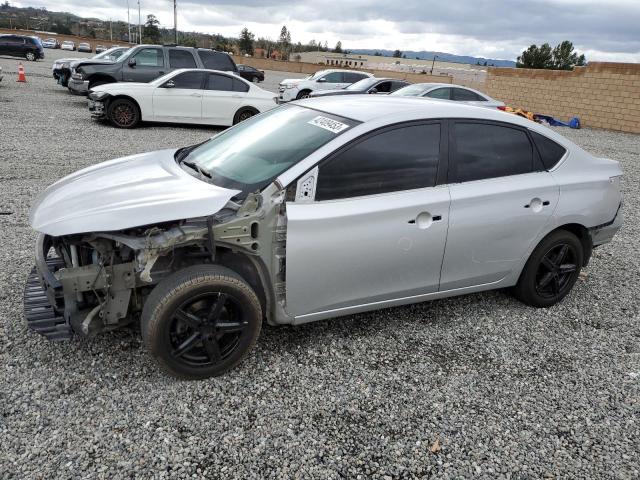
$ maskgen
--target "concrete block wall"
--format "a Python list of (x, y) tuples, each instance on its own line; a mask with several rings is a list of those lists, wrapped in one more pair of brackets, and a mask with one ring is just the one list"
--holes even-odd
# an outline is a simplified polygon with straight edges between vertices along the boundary
[(487, 94), (503, 101), (508, 105), (522, 108), (537, 113), (550, 115), (565, 120), (575, 116), (579, 117), (583, 126), (635, 133), (640, 133), (640, 64), (601, 62), (594, 62), (584, 67), (577, 67), (572, 71), (562, 71), (506, 68), (489, 68), (484, 88)]

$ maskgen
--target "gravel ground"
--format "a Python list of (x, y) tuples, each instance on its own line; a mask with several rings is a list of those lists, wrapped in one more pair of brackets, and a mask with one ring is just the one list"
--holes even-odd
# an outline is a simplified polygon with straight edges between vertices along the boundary
[[(562, 131), (593, 153), (621, 160), (625, 173), (625, 225), (612, 244), (597, 250), (586, 273), (563, 303), (545, 311), (525, 307), (503, 292), (493, 292), (364, 314), (292, 328), (265, 328), (258, 345), (247, 361), (224, 377), (200, 382), (177, 382), (161, 374), (141, 347), (139, 336), (125, 331), (103, 336), (92, 342), (51, 343), (24, 328), (21, 299), (23, 284), (33, 260), (34, 235), (27, 222), (28, 207), (44, 186), (81, 167), (122, 155), (199, 142), (215, 133), (216, 129), (155, 126), (126, 131), (91, 122), (83, 99), (71, 96), (48, 77), (51, 55), (46, 62), (26, 65), (29, 84), (16, 83), (13, 73), (0, 82), (0, 403), (0, 479), (57, 478), (407, 478), (422, 477), (455, 478), (475, 476), (490, 478), (638, 478), (640, 474), (640, 328), (639, 324), (640, 244), (640, 136), (584, 129)], [(0, 57), (5, 72), (14, 71), (17, 61)]]

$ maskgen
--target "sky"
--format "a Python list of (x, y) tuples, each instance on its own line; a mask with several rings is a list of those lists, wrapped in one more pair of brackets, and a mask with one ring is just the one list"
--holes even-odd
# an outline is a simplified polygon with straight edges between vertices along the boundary
[[(369, 48), (374, 49), (427, 50), (500, 59), (514, 60), (529, 45), (547, 43), (553, 45), (569, 39), (580, 53), (584, 53), (589, 61), (640, 62), (640, 0), (389, 0), (382, 2), (361, 0), (178, 0), (178, 29), (237, 37), (245, 26), (257, 36), (277, 40), (282, 25), (286, 25), (291, 32), (293, 42), (326, 41), (332, 48), (339, 39), (345, 49)], [(82, 16), (127, 21), (127, 0), (51, 0), (40, 2), (36, 0), (10, 0), (11, 5), (42, 7), (55, 11), (67, 11)], [(162, 26), (173, 28), (173, 0), (141, 0), (142, 18), (151, 13), (160, 20)], [(130, 0), (132, 23), (138, 23), (137, 0)]]

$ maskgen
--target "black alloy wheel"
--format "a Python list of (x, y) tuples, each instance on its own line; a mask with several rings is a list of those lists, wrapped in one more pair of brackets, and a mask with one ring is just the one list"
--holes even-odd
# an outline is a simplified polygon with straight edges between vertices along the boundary
[(539, 295), (544, 298), (555, 298), (566, 294), (573, 284), (572, 280), (578, 270), (577, 259), (577, 254), (571, 245), (567, 243), (560, 243), (551, 248), (543, 257), (539, 265), (536, 275), (536, 281), (535, 288)]
[(120, 128), (133, 128), (140, 122), (140, 115), (137, 106), (129, 100), (123, 99), (117, 99), (110, 104), (108, 110), (108, 117), (114, 125)]

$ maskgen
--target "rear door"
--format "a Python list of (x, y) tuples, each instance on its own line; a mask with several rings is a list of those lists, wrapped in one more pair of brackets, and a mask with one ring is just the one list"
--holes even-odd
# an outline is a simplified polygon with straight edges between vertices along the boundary
[(202, 123), (202, 99), (205, 76), (204, 72), (198, 71), (188, 71), (174, 76), (162, 85), (154, 89), (153, 96), (153, 111), (154, 120), (159, 121), (190, 123)]
[(232, 125), (235, 114), (246, 97), (249, 90), (248, 85), (237, 78), (233, 74), (211, 73), (206, 73), (207, 81), (203, 92), (202, 111), (203, 122), (208, 124), (219, 125)]
[[(371, 133), (337, 152), (299, 179), (295, 201), (287, 202), (287, 247), (286, 290), (287, 310), (297, 317), (346, 308), (420, 295), (437, 291), (447, 232), (449, 193), (447, 185), (438, 185), (438, 166), (446, 157), (446, 138), (439, 122), (416, 122), (391, 127)], [(314, 191), (309, 198), (304, 195), (310, 183), (315, 185)]]
[(448, 239), (442, 268), (441, 291), (494, 283), (507, 276), (520, 262), (549, 221), (558, 201), (559, 189), (551, 174), (545, 170), (526, 129), (505, 123), (468, 120), (451, 121), (450, 134), (451, 160), (449, 174), (451, 202)]
[(136, 53), (130, 58), (136, 60), (134, 65), (129, 64), (129, 59), (123, 65), (123, 81), (132, 82), (139, 82), (146, 83), (166, 73), (167, 69), (165, 63), (164, 52), (162, 48), (154, 47), (140, 48)]
[(326, 74), (316, 81), (314, 89), (321, 90), (340, 89), (345, 88), (350, 84), (345, 82), (343, 72), (331, 72)]

